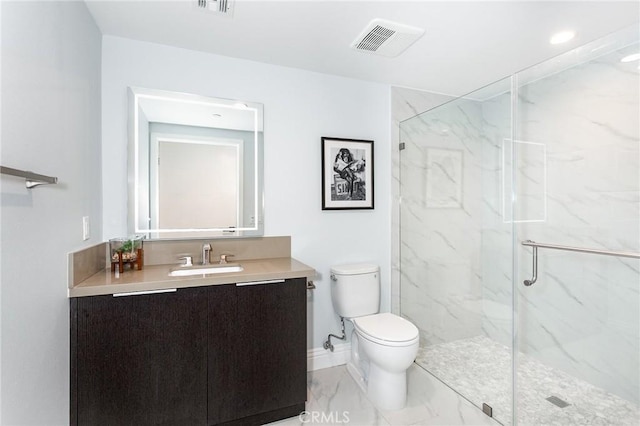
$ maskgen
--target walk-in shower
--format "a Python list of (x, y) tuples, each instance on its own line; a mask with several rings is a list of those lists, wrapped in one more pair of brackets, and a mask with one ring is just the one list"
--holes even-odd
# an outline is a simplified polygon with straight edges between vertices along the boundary
[(637, 26), (596, 41), (399, 123), (403, 149), (400, 154), (400, 312), (421, 330), (421, 345), (417, 363), (503, 424), (620, 425), (640, 424), (640, 127), (640, 60), (630, 55), (640, 53)]

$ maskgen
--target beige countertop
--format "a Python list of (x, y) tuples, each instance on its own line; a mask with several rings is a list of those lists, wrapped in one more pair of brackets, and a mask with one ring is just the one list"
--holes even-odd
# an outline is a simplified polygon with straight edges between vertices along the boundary
[(239, 260), (232, 263), (239, 264), (243, 267), (243, 271), (190, 276), (172, 277), (168, 275), (170, 270), (178, 265), (162, 265), (146, 266), (141, 270), (126, 270), (121, 274), (116, 274), (108, 268), (93, 275), (69, 289), (68, 297), (80, 297), (130, 292), (147, 291), (236, 283), (293, 278), (305, 278), (312, 279), (316, 273), (314, 269), (292, 258), (287, 257), (252, 260)]

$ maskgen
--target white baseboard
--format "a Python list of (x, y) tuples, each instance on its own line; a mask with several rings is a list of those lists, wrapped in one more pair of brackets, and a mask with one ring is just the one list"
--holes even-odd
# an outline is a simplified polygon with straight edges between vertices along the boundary
[(307, 367), (307, 371), (312, 371), (346, 364), (350, 357), (351, 343), (335, 344), (334, 347), (334, 351), (332, 352), (323, 348), (314, 348), (308, 350)]

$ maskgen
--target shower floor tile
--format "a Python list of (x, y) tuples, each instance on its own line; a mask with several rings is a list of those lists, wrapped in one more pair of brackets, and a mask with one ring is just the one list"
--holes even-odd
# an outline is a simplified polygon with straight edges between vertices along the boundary
[[(547, 366), (520, 352), (518, 362), (518, 425), (640, 425), (640, 410), (637, 405), (558, 370)], [(512, 387), (511, 380), (511, 349), (483, 336), (470, 338), (420, 348), (416, 363), (420, 365), (478, 406), (485, 402), (493, 408), (493, 418), (504, 424), (511, 424), (512, 413), (511, 400)], [(552, 396), (559, 398), (571, 405), (561, 408), (545, 399)]]

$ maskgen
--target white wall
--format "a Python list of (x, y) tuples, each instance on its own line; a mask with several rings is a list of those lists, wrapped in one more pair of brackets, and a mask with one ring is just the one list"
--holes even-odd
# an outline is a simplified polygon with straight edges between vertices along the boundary
[[(314, 268), (320, 273), (315, 282), (317, 287), (309, 301), (309, 348), (321, 347), (328, 333), (339, 331), (338, 320), (331, 303), (328, 280), (330, 264), (367, 261), (380, 264), (383, 287), (383, 310), (390, 310), (390, 106), (388, 86), (153, 44), (106, 36), (103, 40), (102, 96), (103, 132), (103, 170), (104, 240), (126, 234), (127, 170), (127, 86), (133, 86), (193, 93), (209, 96), (261, 102), (265, 108), (265, 235), (292, 235), (292, 256)], [(359, 211), (321, 211), (321, 140), (323, 136), (374, 140), (375, 209)]]
[[(102, 241), (100, 138), (100, 34), (83, 2), (2, 2), (2, 134), (2, 165), (59, 177), (59, 184), (27, 190), (22, 179), (5, 176), (1, 177), (1, 281), (1, 386), (2, 394), (0, 423), (10, 425), (42, 425), (69, 424), (69, 312), (67, 296), (67, 253)], [(82, 242), (82, 216), (91, 217), (92, 239)]]

